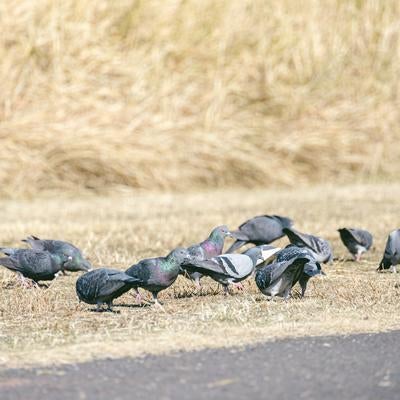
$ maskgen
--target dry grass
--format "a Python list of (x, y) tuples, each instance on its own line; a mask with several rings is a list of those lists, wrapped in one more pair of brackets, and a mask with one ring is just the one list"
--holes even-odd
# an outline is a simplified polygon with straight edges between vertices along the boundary
[[(79, 245), (96, 265), (108, 265), (124, 268), (141, 258), (163, 254), (176, 245), (187, 245), (202, 239), (213, 226), (226, 222), (233, 228), (248, 217), (262, 213), (279, 213), (293, 217), (299, 229), (320, 234), (332, 241), (338, 261), (326, 267), (327, 277), (310, 280), (307, 299), (269, 302), (258, 291), (253, 282), (246, 282), (246, 294), (238, 293), (226, 298), (214, 282), (208, 281), (203, 296), (195, 296), (191, 284), (182, 277), (159, 297), (164, 301), (166, 313), (147, 307), (134, 307), (134, 295), (127, 293), (117, 301), (119, 313), (92, 313), (90, 305), (78, 304), (74, 289), (75, 275), (59, 278), (46, 290), (25, 290), (17, 286), (14, 276), (4, 269), (0, 269), (0, 367), (81, 361), (96, 357), (113, 357), (165, 352), (172, 350), (237, 345), (289, 336), (378, 331), (400, 327), (398, 275), (392, 274), (376, 274), (375, 269), (380, 258), (387, 234), (395, 225), (400, 211), (399, 198), (400, 186), (369, 185), (341, 188), (325, 187), (292, 191), (226, 191), (181, 195), (134, 195), (122, 197), (50, 198), (1, 202), (0, 243), (6, 245), (18, 245), (18, 239), (30, 234), (67, 239)], [(360, 265), (345, 261), (348, 256), (335, 230), (342, 225), (365, 227), (375, 234), (375, 247)]]
[(111, 191), (120, 186), (147, 189), (183, 189), (196, 187), (247, 186), (276, 183), (291, 185), (298, 182), (322, 181), (327, 178), (345, 180), (386, 176), (392, 179), (400, 173), (400, 147), (391, 145), (399, 141), (400, 3), (396, 0), (306, 0), (302, 1), (228, 0), (169, 0), (121, 0), (117, 1), (65, 0), (5, 0), (0, 3), (0, 194), (10, 196), (36, 195), (37, 190), (49, 189)]

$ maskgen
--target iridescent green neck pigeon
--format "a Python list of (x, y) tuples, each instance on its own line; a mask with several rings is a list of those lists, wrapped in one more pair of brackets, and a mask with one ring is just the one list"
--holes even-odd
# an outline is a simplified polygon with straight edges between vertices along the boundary
[(141, 298), (137, 288), (141, 287), (151, 292), (153, 296), (155, 304), (159, 305), (160, 304), (157, 298), (159, 292), (167, 288), (173, 284), (177, 278), (181, 270), (181, 265), (185, 262), (191, 259), (191, 257), (186, 249), (182, 248), (177, 248), (165, 257), (152, 258), (143, 260), (127, 269), (126, 274), (138, 280), (134, 285), (137, 295), (137, 300), (140, 302)]
[(382, 272), (384, 270), (391, 269), (395, 273), (397, 272), (396, 265), (400, 264), (400, 228), (391, 232), (388, 237), (383, 257), (377, 269), (377, 270)]
[(293, 221), (289, 218), (276, 215), (263, 215), (254, 217), (240, 225), (237, 231), (232, 231), (232, 236), (237, 239), (227, 251), (227, 253), (231, 253), (237, 249), (249, 243), (252, 243), (258, 245), (268, 244), (284, 236), (283, 228), (289, 228), (293, 225)]
[(333, 258), (332, 250), (329, 242), (323, 238), (308, 234), (302, 233), (292, 228), (284, 228), (283, 231), (287, 236), (291, 244), (293, 244), (299, 247), (306, 248), (310, 251), (315, 260), (323, 263), (332, 262)]
[[(191, 246), (187, 249), (190, 255), (198, 260), (207, 260), (218, 255), (222, 254), (225, 238), (228, 236), (232, 236), (227, 227), (228, 226), (222, 225), (224, 226), (219, 226), (212, 230), (208, 238), (204, 241), (198, 244)], [(197, 287), (199, 288), (201, 287), (200, 282), (202, 275), (200, 272), (190, 272), (184, 265), (182, 273), (190, 279), (194, 281)]]
[(370, 232), (361, 229), (349, 228), (342, 228), (338, 230), (341, 239), (343, 243), (349, 251), (353, 256), (355, 261), (359, 262), (361, 259), (361, 255), (367, 251), (371, 248), (373, 242), (373, 238)]
[(48, 252), (29, 249), (0, 248), (0, 251), (8, 256), (0, 259), (0, 264), (10, 270), (20, 274), (22, 282), (25, 286), (29, 286), (26, 278), (34, 282), (36, 287), (39, 281), (46, 281), (53, 280), (58, 272), (62, 270), (64, 264), (67, 260), (64, 256), (56, 255)]
[(96, 311), (101, 311), (102, 304), (107, 304), (109, 311), (112, 311), (112, 306), (113, 300), (119, 297), (123, 294), (128, 291), (138, 283), (139, 279), (129, 276), (124, 272), (116, 269), (100, 268), (84, 274), (77, 279), (76, 284), (76, 291), (79, 299), (84, 302), (90, 304), (96, 304)]
[(70, 243), (64, 241), (56, 240), (42, 240), (34, 236), (30, 236), (25, 239), (21, 241), (28, 243), (33, 249), (38, 250), (48, 251), (53, 254), (67, 257), (67, 262), (64, 263), (63, 267), (63, 271), (87, 271), (93, 268), (89, 261), (84, 258), (81, 251), (77, 247)]

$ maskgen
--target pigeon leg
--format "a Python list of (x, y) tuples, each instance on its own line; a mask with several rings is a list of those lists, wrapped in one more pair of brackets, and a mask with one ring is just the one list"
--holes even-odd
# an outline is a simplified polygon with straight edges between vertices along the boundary
[(194, 283), (196, 287), (196, 289), (200, 291), (202, 288), (200, 281), (200, 278), (198, 277), (196, 277), (194, 281)]
[(31, 279), (25, 277), (20, 273), (18, 273), (18, 274), (20, 281), (21, 285), (26, 288), (39, 287), (37, 283)]
[(307, 286), (307, 285), (309, 278), (302, 276), (299, 280), (299, 284), (301, 288), (301, 298), (304, 298)]
[(242, 283), (240, 282), (236, 283), (233, 283), (231, 284), (239, 290), (242, 291), (244, 290), (244, 287)]
[(307, 283), (302, 283), (304, 282), (300, 283), (301, 289), (301, 298), (304, 298), (306, 290)]
[(396, 266), (392, 265), (391, 268), (390, 267), (392, 273), (397, 273), (397, 269)]
[(356, 262), (360, 262), (361, 260), (361, 255), (362, 253), (361, 252), (357, 252), (355, 259)]
[(65, 272), (60, 270), (61, 271), (59, 271), (55, 274), (54, 279), (58, 279), (61, 275), (66, 275)]
[(101, 312), (102, 302), (97, 302), (96, 305), (96, 312)]
[(223, 285), (224, 295), (227, 296), (229, 295), (229, 286), (227, 285)]
[(107, 303), (108, 309), (106, 310), (112, 312), (113, 310), (113, 302), (112, 300), (108, 302)]
[(30, 288), (32, 285), (31, 281), (26, 278), (20, 273), (18, 273), (19, 280), (22, 286), (26, 288)]
[(36, 289), (42, 288), (41, 287), (41, 285), (37, 282), (33, 280), (30, 280), (30, 283), (31, 287), (35, 288)]
[(283, 296), (285, 301), (289, 300), (291, 297), (291, 287), (288, 287), (284, 292)]
[(135, 293), (136, 291), (136, 296), (135, 300), (137, 304), (141, 304), (142, 302), (142, 298), (140, 293), (138, 289), (139, 288), (134, 288)]
[(154, 305), (161, 309), (161, 310), (165, 312), (164, 308), (162, 304), (158, 299), (158, 297), (157, 299), (158, 293), (154, 292), (152, 294), (154, 301)]

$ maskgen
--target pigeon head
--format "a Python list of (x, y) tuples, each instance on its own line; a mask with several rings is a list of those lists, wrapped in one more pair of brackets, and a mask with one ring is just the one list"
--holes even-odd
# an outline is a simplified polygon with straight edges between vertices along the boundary
[(72, 245), (69, 244), (62, 247), (62, 253), (64, 258), (63, 269), (71, 271), (84, 271), (86, 272), (92, 269), (92, 266), (90, 262), (84, 258), (80, 250)]
[(379, 265), (377, 269), (377, 271), (381, 271), (389, 269), (392, 265), (392, 263), (390, 259), (384, 257)]
[(228, 237), (226, 236), (233, 237), (232, 233), (231, 233), (226, 225), (222, 225), (215, 228), (213, 230), (210, 235), (210, 238), (213, 239), (218, 239)]
[(321, 264), (310, 257), (304, 266), (304, 273), (309, 276), (311, 277), (317, 275), (325, 275), (325, 272), (322, 270), (321, 265)]
[(188, 249), (178, 247), (168, 254), (167, 258), (174, 261), (176, 263), (180, 265), (181, 264), (188, 262), (192, 259), (192, 257), (187, 250)]
[(246, 251), (245, 254), (246, 255), (252, 259), (253, 263), (253, 265), (256, 265), (259, 260), (264, 260), (263, 257), (263, 252), (261, 246), (256, 246)]

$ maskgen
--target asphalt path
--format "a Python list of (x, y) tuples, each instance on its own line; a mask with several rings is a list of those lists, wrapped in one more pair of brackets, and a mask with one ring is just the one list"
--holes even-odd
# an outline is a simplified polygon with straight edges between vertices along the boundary
[(0, 373), (0, 400), (32, 400), (55, 399), (100, 400), (141, 399), (158, 400), (237, 399), (371, 399), (375, 400), (400, 399), (400, 330), (387, 333), (288, 339), (254, 345), (239, 349), (235, 348), (176, 353), (166, 356), (148, 356), (140, 358), (108, 359), (80, 364), (68, 365), (54, 368), (10, 369)]

